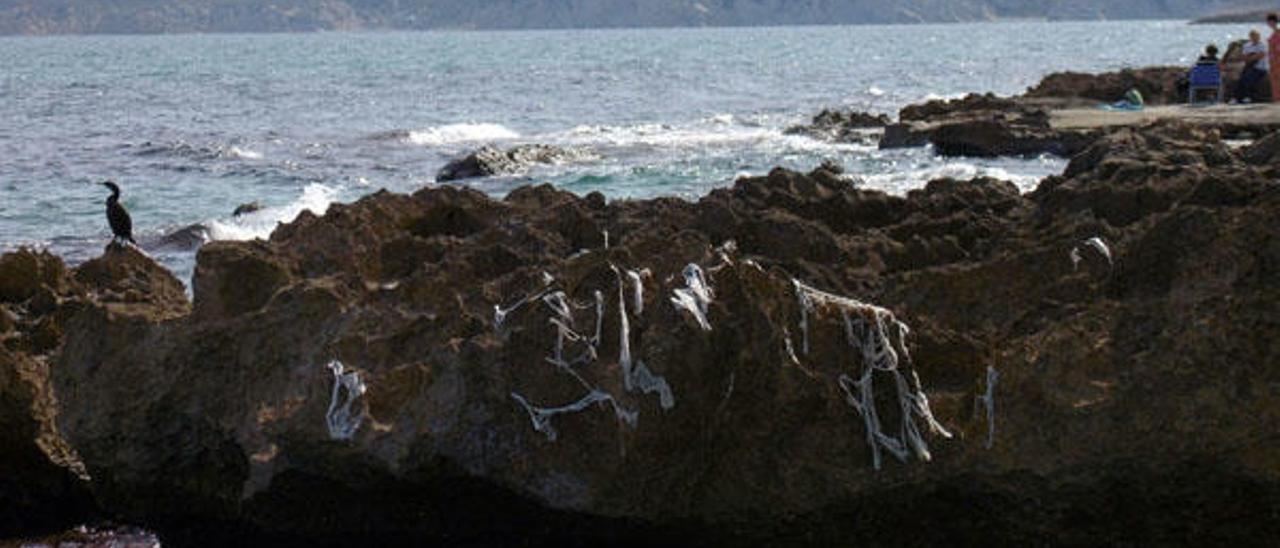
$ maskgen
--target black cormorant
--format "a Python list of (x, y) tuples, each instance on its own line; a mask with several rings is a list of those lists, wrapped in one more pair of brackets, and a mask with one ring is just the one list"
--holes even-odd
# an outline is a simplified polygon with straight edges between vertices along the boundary
[(112, 194), (106, 199), (106, 213), (109, 224), (114, 236), (113, 242), (126, 241), (137, 245), (132, 235), (132, 223), (129, 214), (119, 202), (120, 189), (112, 180), (101, 183), (111, 190)]

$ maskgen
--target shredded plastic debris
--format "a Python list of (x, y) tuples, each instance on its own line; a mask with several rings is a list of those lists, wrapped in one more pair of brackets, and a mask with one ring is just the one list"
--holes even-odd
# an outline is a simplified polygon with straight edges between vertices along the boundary
[(332, 372), (334, 379), (331, 401), (326, 414), (326, 422), (330, 438), (336, 440), (348, 440), (352, 438), (361, 425), (364, 415), (363, 409), (358, 413), (352, 413), (352, 407), (355, 401), (365, 393), (366, 388), (357, 371), (344, 372), (344, 366), (339, 360), (333, 360), (325, 366)]
[[(950, 439), (951, 435), (933, 416), (928, 400), (914, 371), (902, 369), (905, 362), (908, 366), (911, 358), (904, 343), (910, 329), (887, 309), (813, 288), (797, 280), (793, 280), (801, 310), (802, 352), (809, 355), (809, 315), (819, 313), (819, 307), (835, 308), (840, 311), (848, 344), (860, 354), (862, 371), (857, 379), (842, 373), (837, 382), (846, 395), (846, 400), (864, 419), (868, 443), (871, 447), (874, 468), (881, 468), (881, 448), (905, 462), (912, 452), (922, 461), (930, 461), (931, 455), (916, 420), (922, 420), (929, 431)], [(883, 431), (874, 400), (873, 382), (876, 371), (893, 375), (901, 411), (901, 422), (898, 434), (892, 437)]]
[(623, 372), (624, 388), (629, 392), (638, 390), (644, 393), (658, 393), (661, 407), (665, 410), (671, 409), (675, 404), (673, 394), (668, 384), (663, 377), (654, 375), (641, 360), (633, 362), (630, 350), (630, 344), (629, 319), (626, 307), (625, 288), (620, 271), (617, 267), (611, 265), (618, 280), (618, 299), (620, 314), (620, 324), (619, 345), (620, 349), (619, 364)]
[(505, 321), (507, 316), (529, 303), (540, 299), (550, 291), (550, 287), (554, 281), (554, 277), (546, 272), (542, 272), (542, 279), (544, 287), (540, 290), (534, 293), (528, 295), (508, 307), (504, 308), (499, 305), (494, 305), (494, 323), (495, 329), (500, 329)]
[(995, 388), (999, 379), (999, 374), (992, 366), (988, 366), (986, 374), (986, 390), (984, 394), (976, 397), (975, 408), (980, 405), (985, 408), (988, 425), (988, 434), (985, 446), (986, 449), (990, 449), (994, 446), (995, 424), (995, 407), (994, 394)]
[(784, 343), (787, 356), (792, 364), (798, 366), (802, 364), (796, 354), (790, 333), (788, 329), (784, 327), (783, 329), (784, 333)]
[(713, 297), (713, 293), (706, 281), (702, 269), (696, 264), (690, 263), (685, 267), (683, 274), (687, 287), (674, 289), (671, 301), (677, 308), (689, 311), (704, 331), (711, 331), (711, 326), (707, 318), (708, 306)]
[(1109, 264), (1113, 264), (1112, 254), (1106, 243), (1099, 237), (1093, 237), (1085, 242), (1085, 244), (1094, 248), (1105, 257)]
[[(556, 314), (547, 320), (557, 327), (557, 337), (552, 357), (547, 358), (547, 361), (571, 373), (573, 366), (593, 361), (598, 358), (597, 350), (601, 337), (603, 317), (603, 295), (596, 291), (594, 305), (596, 316), (594, 335), (586, 336), (577, 332), (574, 327), (573, 309), (592, 309), (592, 304), (580, 305), (570, 302), (563, 291), (554, 291), (543, 296), (543, 302)], [(580, 355), (571, 360), (566, 360), (564, 354), (566, 342), (583, 342), (585, 347)]]
[(1069, 255), (1073, 266), (1073, 270), (1078, 270), (1078, 266), (1082, 259), (1081, 251), (1085, 247), (1090, 247), (1097, 251), (1107, 262), (1109, 266), (1114, 267), (1113, 256), (1107, 244), (1099, 237), (1095, 236), (1073, 247)]
[(611, 404), (618, 420), (634, 427), (638, 417), (638, 413), (627, 410), (619, 405), (610, 393), (598, 389), (590, 391), (586, 396), (575, 402), (564, 406), (550, 408), (538, 407), (533, 405), (520, 395), (514, 392), (510, 394), (529, 414), (535, 430), (543, 433), (549, 441), (554, 441), (558, 438), (558, 434), (551, 423), (551, 418), (557, 415), (583, 411), (593, 404), (607, 402)]
[(724, 268), (733, 266), (734, 262), (732, 256), (736, 255), (738, 248), (735, 240), (728, 240), (714, 251), (720, 262), (707, 270), (714, 273)]
[(633, 286), (634, 303), (635, 313), (642, 316), (644, 304), (643, 293), (644, 288), (643, 283), (643, 278), (651, 276), (651, 272), (648, 268), (637, 271), (635, 270), (628, 270), (627, 275)]
[[(552, 353), (546, 360), (578, 381), (587, 391), (586, 395), (574, 403), (557, 407), (541, 407), (534, 405), (518, 393), (512, 391), (511, 396), (529, 412), (535, 430), (545, 434), (549, 440), (555, 441), (558, 435), (551, 425), (551, 419), (556, 415), (583, 411), (593, 404), (607, 402), (612, 406), (619, 421), (634, 427), (638, 419), (638, 411), (628, 410), (619, 403), (614, 395), (589, 382), (575, 367), (599, 361), (605, 303), (603, 292), (595, 291), (592, 303), (578, 303), (570, 299), (564, 291), (548, 288), (525, 299), (508, 309), (508, 313), (517, 306), (539, 297), (550, 311), (549, 323), (556, 327), (556, 338)], [(657, 393), (663, 410), (671, 409), (675, 404), (673, 393), (664, 378), (656, 375), (641, 361), (633, 358), (630, 348), (630, 318), (626, 305), (627, 280), (632, 284), (637, 310), (643, 306), (643, 277), (651, 275), (648, 269), (626, 271), (625, 281), (622, 270), (611, 264), (617, 283), (620, 320), (619, 337), (619, 365), (622, 371), (624, 389), (629, 392)], [(575, 321), (575, 311), (595, 309), (595, 333), (588, 334), (580, 332)], [(582, 346), (582, 352), (572, 359), (564, 353), (574, 344)]]

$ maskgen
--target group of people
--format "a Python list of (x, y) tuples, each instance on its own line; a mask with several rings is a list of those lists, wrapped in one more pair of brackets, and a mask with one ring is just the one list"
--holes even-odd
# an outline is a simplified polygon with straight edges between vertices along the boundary
[[(1266, 43), (1262, 42), (1261, 35), (1256, 29), (1249, 32), (1249, 40), (1243, 44), (1241, 52), (1244, 64), (1236, 84), (1229, 97), (1231, 101), (1241, 103), (1251, 102), (1257, 93), (1259, 84), (1265, 80), (1269, 81), (1272, 101), (1280, 103), (1280, 14), (1272, 13), (1267, 16), (1266, 22), (1272, 32)], [(1196, 64), (1212, 64), (1221, 66), (1218, 56), (1218, 48), (1210, 43)]]

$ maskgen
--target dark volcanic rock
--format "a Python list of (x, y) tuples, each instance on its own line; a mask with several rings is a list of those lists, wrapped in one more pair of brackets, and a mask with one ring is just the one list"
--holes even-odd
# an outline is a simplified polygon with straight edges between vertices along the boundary
[[(1264, 192), (1272, 186), (1265, 176), (1253, 170), (1245, 169), (1241, 162), (1221, 140), (1216, 132), (1182, 124), (1165, 122), (1141, 128), (1124, 128), (1100, 139), (1069, 162), (1063, 178), (1050, 178), (1035, 193), (1042, 207), (1059, 213), (1067, 211), (1089, 211), (1095, 216), (1117, 226), (1127, 225), (1155, 213), (1163, 212), (1199, 193), (1209, 192), (1210, 187), (1241, 184), (1249, 197)], [(1230, 201), (1248, 203), (1248, 199), (1241, 198)]]
[(889, 116), (882, 114), (875, 115), (858, 111), (842, 111), (825, 109), (815, 116), (809, 124), (789, 127), (783, 133), (791, 135), (804, 135), (812, 138), (830, 142), (853, 143), (874, 143), (876, 134), (868, 130), (883, 128), (891, 123)]
[(438, 172), (436, 179), (441, 182), (496, 175), (521, 173), (538, 164), (556, 164), (594, 159), (594, 155), (586, 150), (564, 148), (547, 145), (534, 144), (517, 146), (505, 151), (486, 146), (462, 158), (451, 161)]
[(930, 144), (931, 128), (921, 123), (909, 122), (901, 122), (887, 125), (879, 143), (879, 148), (884, 149), (919, 147)]
[(930, 139), (938, 153), (945, 156), (970, 156), (983, 157), (1006, 156), (1032, 156), (1046, 153), (1064, 157), (1072, 156), (1094, 141), (1097, 132), (1069, 131), (1051, 129), (1049, 125), (1038, 120), (996, 118), (985, 120), (970, 120), (940, 124), (930, 134)]
[(909, 105), (900, 110), (899, 117), (902, 122), (930, 122), (946, 119), (980, 116), (976, 113), (988, 113), (1029, 114), (1040, 110), (1025, 105), (1013, 98), (1005, 98), (988, 93), (986, 94), (971, 94), (959, 99), (937, 99), (914, 105)]
[(156, 248), (164, 248), (184, 250), (196, 250), (211, 239), (209, 229), (205, 224), (195, 223), (165, 234), (154, 244)]
[[(1065, 157), (1071, 157), (1111, 130), (1071, 130), (1054, 127), (1050, 122), (1050, 111), (1057, 108), (1090, 106), (1120, 100), (1129, 89), (1138, 89), (1150, 104), (1180, 103), (1185, 100), (1176, 83), (1187, 69), (1179, 67), (1156, 67), (1099, 74), (1053, 73), (1019, 97), (999, 97), (992, 94), (973, 94), (954, 100), (933, 100), (903, 108), (899, 113), (900, 123), (888, 125), (880, 142), (880, 148), (912, 147), (932, 143), (939, 154), (955, 156), (1024, 156), (1048, 153)], [(1254, 135), (1278, 129), (1259, 124), (1224, 122), (1217, 127), (1222, 133), (1234, 136)]]
[(75, 455), (58, 433), (54, 422), (57, 413), (56, 404), (49, 378), (49, 365), (47, 361), (12, 351), (0, 345), (0, 503), (0, 535), (10, 538), (20, 534), (52, 530), (77, 524), (94, 515), (95, 509), (83, 469)]
[(259, 200), (238, 205), (231, 214), (236, 217), (247, 214), (259, 211), (264, 207)]
[(1081, 150), (1097, 137), (1097, 132), (1063, 130), (1052, 128), (1046, 108), (1015, 98), (1003, 98), (992, 95), (972, 94), (960, 99), (931, 101), (906, 107), (900, 113), (901, 123), (888, 126), (880, 143), (882, 149), (917, 146), (932, 143), (937, 153), (946, 156), (1028, 156), (1048, 153), (1068, 157)]
[(1244, 148), (1241, 152), (1242, 159), (1249, 164), (1260, 166), (1271, 166), (1280, 167), (1280, 132), (1273, 132)]
[(79, 293), (61, 260), (45, 252), (21, 250), (0, 256), (0, 536), (11, 538), (20, 534), (69, 527), (93, 516), (95, 507), (84, 477), (84, 469), (78, 458), (59, 433), (55, 423), (58, 410), (50, 379), (50, 355), (59, 347), (63, 330), (61, 308)]
[(1126, 69), (1116, 72), (1097, 74), (1070, 72), (1061, 72), (1048, 75), (1038, 84), (1027, 91), (1025, 97), (1030, 98), (1079, 98), (1108, 103), (1120, 100), (1131, 89), (1139, 90), (1148, 104), (1176, 104), (1185, 102), (1186, 96), (1178, 89), (1177, 81), (1187, 73), (1187, 67), (1152, 67), (1139, 69)]
[[(1162, 123), (1103, 137), (1028, 196), (995, 179), (934, 181), (902, 198), (857, 188), (830, 168), (744, 178), (695, 202), (671, 198), (607, 203), (542, 186), (520, 188), (501, 201), (467, 188), (428, 188), (408, 196), (382, 192), (282, 226), (265, 242), (220, 242), (204, 247), (198, 258), (194, 311), (146, 259), (123, 249), (52, 279), (62, 288), (43, 303), (61, 336), (47, 353), (61, 434), (79, 454), (107, 511), (160, 531), (164, 542), (191, 544), (266, 542), (568, 543), (649, 542), (772, 544), (896, 543), (909, 531), (922, 542), (984, 541), (999, 544), (1243, 544), (1280, 534), (1277, 428), (1280, 277), (1280, 187), (1206, 131)], [(873, 384), (858, 384), (870, 358), (883, 365), (890, 344), (905, 376), (877, 370)], [(988, 367), (997, 372), (992, 419), (974, 402), (988, 393)], [(860, 413), (874, 404), (885, 436), (879, 444)], [(803, 283), (888, 308), (880, 310), (806, 290)], [(33, 302), (46, 284), (18, 283), (12, 293)], [(932, 460), (910, 446), (904, 428), (917, 428)], [(949, 437), (928, 427), (922, 395)], [(909, 335), (886, 316), (890, 311), (912, 328)], [(58, 272), (53, 264), (20, 272)], [(862, 345), (877, 332), (890, 340)]]

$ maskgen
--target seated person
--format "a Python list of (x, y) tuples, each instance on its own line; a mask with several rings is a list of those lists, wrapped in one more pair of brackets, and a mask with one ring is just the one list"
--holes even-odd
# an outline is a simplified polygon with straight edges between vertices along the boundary
[(1196, 65), (1208, 64), (1219, 64), (1218, 53), (1219, 51), (1215, 44), (1209, 44), (1201, 55), (1197, 60)]
[[(1196, 61), (1193, 71), (1205, 66), (1219, 68), (1222, 66), (1218, 56), (1219, 49), (1213, 44), (1209, 44), (1202, 55)], [(1191, 84), (1191, 79), (1192, 71), (1190, 71), (1179, 79), (1178, 86), (1179, 91), (1183, 92), (1187, 90)], [(1191, 101), (1194, 102), (1194, 96)]]
[(1260, 39), (1260, 33), (1254, 29), (1249, 35), (1249, 40), (1243, 46), (1242, 52), (1244, 60), (1244, 66), (1232, 95), (1232, 100), (1239, 102), (1250, 102), (1257, 92), (1258, 84), (1268, 77), (1267, 47)]

